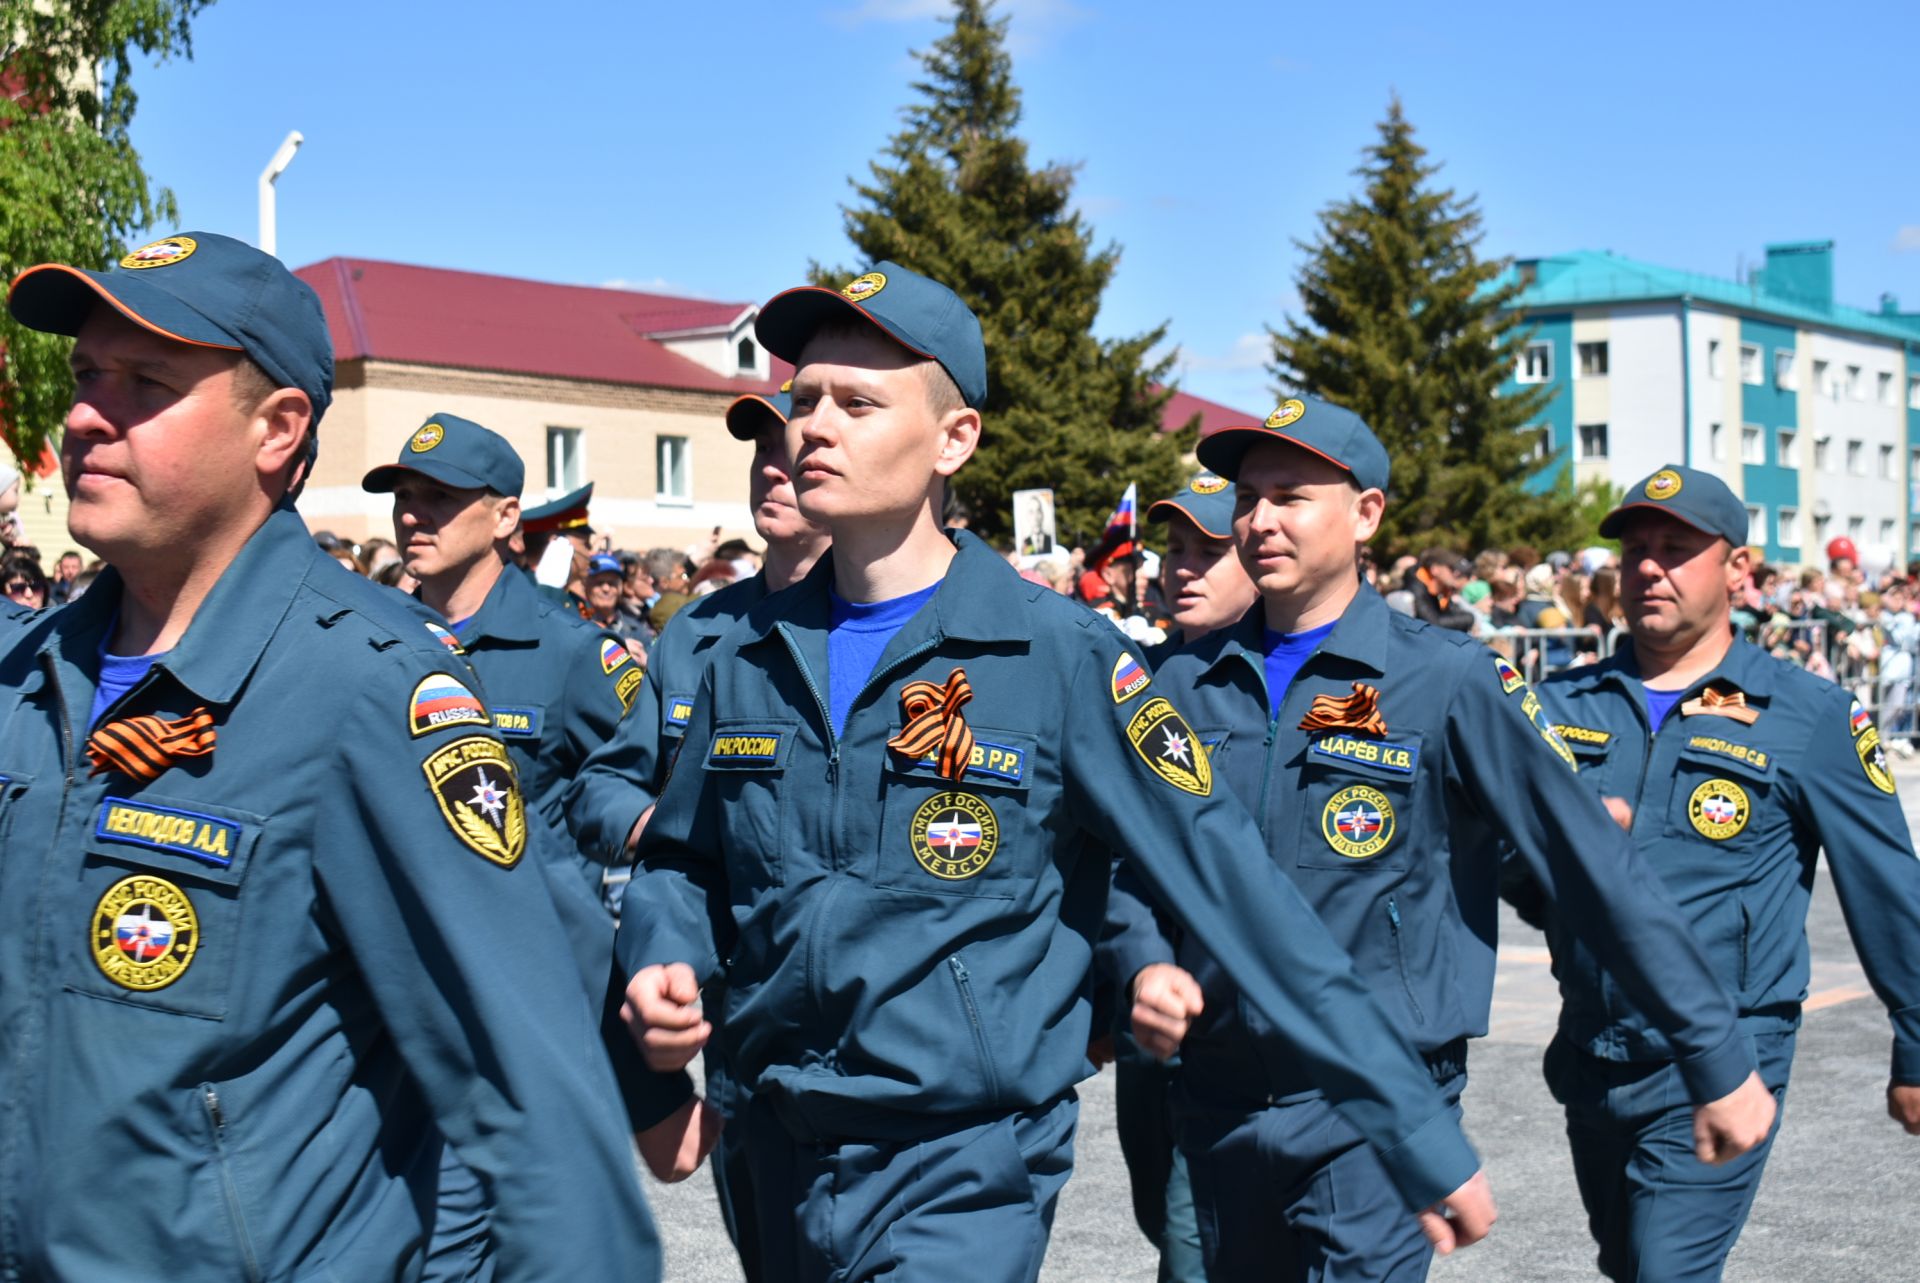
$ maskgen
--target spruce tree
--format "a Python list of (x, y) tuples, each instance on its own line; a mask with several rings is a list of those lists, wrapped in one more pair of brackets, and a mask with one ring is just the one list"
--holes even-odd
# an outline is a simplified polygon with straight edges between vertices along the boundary
[[(953, 483), (976, 531), (991, 538), (1010, 532), (1012, 490), (1053, 487), (1060, 539), (1092, 548), (1127, 483), (1138, 481), (1143, 505), (1179, 486), (1194, 432), (1160, 433), (1170, 358), (1154, 362), (1147, 355), (1164, 338), (1165, 326), (1137, 336), (1102, 341), (1091, 333), (1103, 293), (1119, 262), (1118, 246), (1094, 247), (1094, 232), (1071, 206), (1074, 172), (1070, 165), (1030, 166), (1027, 145), (1017, 132), (1022, 106), (1005, 43), (1007, 22), (987, 0), (956, 0), (951, 30), (918, 57), (925, 71), (901, 128), (863, 182), (853, 181), (860, 203), (843, 209), (844, 225), (864, 268), (888, 259), (952, 287), (981, 320), (987, 347), (989, 389), (981, 447)], [(857, 270), (828, 271), (814, 265), (815, 280), (838, 286)]]
[(1536, 492), (1526, 482), (1557, 462), (1533, 457), (1532, 432), (1553, 392), (1533, 385), (1500, 395), (1530, 330), (1508, 306), (1523, 287), (1516, 281), (1495, 285), (1507, 264), (1478, 258), (1481, 216), (1473, 200), (1431, 184), (1440, 167), (1427, 161), (1396, 95), (1358, 174), (1365, 185), (1360, 195), (1323, 210), (1318, 238), (1297, 244), (1308, 255), (1297, 280), (1305, 317), (1272, 331), (1273, 372), (1284, 388), (1303, 391), (1352, 409), (1372, 427), (1392, 456), (1392, 481), (1385, 519), (1373, 547), (1382, 560), (1438, 543), (1467, 553), (1525, 542), (1544, 548), (1572, 546), (1584, 531), (1573, 487), (1563, 482)]

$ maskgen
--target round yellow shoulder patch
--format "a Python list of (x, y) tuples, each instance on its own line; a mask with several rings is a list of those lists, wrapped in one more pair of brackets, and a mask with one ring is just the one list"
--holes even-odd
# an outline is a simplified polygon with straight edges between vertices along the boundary
[(926, 871), (943, 880), (964, 880), (982, 872), (997, 850), (999, 837), (997, 818), (986, 800), (969, 793), (949, 791), (934, 795), (916, 809), (910, 825), (909, 840), (915, 859)]
[(124, 256), (119, 263), (122, 268), (137, 270), (168, 266), (190, 257), (197, 250), (197, 243), (192, 237), (174, 236), (153, 242)]
[(169, 986), (188, 969), (199, 944), (197, 915), (185, 893), (171, 881), (141, 874), (122, 879), (108, 889), (97, 904), (93, 915), (91, 947), (96, 965), (111, 982), (131, 991), (152, 991)]
[(1280, 429), (1303, 417), (1306, 408), (1300, 399), (1286, 399), (1267, 418), (1264, 426), (1270, 429)]
[(443, 427), (436, 422), (430, 422), (419, 428), (409, 441), (409, 451), (416, 453), (423, 453), (431, 450), (443, 441), (445, 434)]
[(857, 277), (842, 288), (841, 292), (844, 297), (856, 302), (863, 302), (880, 292), (886, 286), (887, 278), (884, 273), (870, 272)]
[(1671, 469), (1663, 469), (1650, 478), (1644, 488), (1644, 493), (1647, 498), (1660, 501), (1670, 499), (1679, 493), (1683, 486), (1683, 480), (1678, 473)]
[(1323, 811), (1322, 823), (1323, 835), (1334, 851), (1350, 859), (1369, 859), (1385, 848), (1394, 835), (1395, 817), (1390, 800), (1382, 791), (1363, 785), (1357, 785), (1340, 790), (1329, 801)]
[(1207, 496), (1219, 493), (1227, 488), (1230, 483), (1225, 479), (1209, 472), (1198, 475), (1190, 483), (1190, 490), (1196, 495)]
[(1750, 801), (1744, 789), (1738, 784), (1723, 778), (1716, 778), (1699, 785), (1691, 794), (1688, 805), (1688, 817), (1695, 830), (1710, 840), (1721, 841), (1735, 836), (1745, 828), (1750, 817)]

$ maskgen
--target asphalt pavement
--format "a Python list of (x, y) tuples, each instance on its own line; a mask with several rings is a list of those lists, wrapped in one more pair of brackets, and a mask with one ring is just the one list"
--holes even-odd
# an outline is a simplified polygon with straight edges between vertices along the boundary
[[(1748, 1225), (1728, 1264), (1727, 1283), (1920, 1283), (1920, 1238), (1913, 1229), (1920, 1209), (1920, 1138), (1908, 1137), (1886, 1116), (1884, 1094), (1890, 1049), (1890, 1025), (1858, 964), (1825, 868), (1820, 869), (1809, 924), (1815, 972), (1786, 1103), (1786, 1119)], [(1558, 1007), (1541, 935), (1505, 913), (1491, 1034), (1473, 1045), (1465, 1104), (1468, 1131), (1483, 1155), (1500, 1206), (1501, 1220), (1487, 1242), (1437, 1263), (1430, 1277), (1441, 1283), (1553, 1283), (1599, 1279), (1571, 1173), (1560, 1112), (1542, 1084), (1538, 1066)], [(1125, 1173), (1114, 1130), (1113, 1074), (1110, 1069), (1082, 1084), (1075, 1173), (1061, 1197), (1042, 1283), (1153, 1283), (1156, 1257), (1132, 1224)], [(742, 1278), (716, 1212), (705, 1170), (680, 1186), (646, 1185), (664, 1237), (669, 1283), (735, 1283)], [(1909, 823), (1920, 829), (1920, 765), (1895, 764)]]

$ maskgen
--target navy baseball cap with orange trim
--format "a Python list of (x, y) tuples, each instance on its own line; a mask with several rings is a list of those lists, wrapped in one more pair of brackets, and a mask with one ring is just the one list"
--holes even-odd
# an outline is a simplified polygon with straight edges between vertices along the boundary
[(984, 342), (978, 318), (950, 288), (889, 261), (883, 261), (838, 289), (806, 285), (780, 293), (762, 307), (754, 327), (762, 344), (775, 355), (794, 364), (811, 337), (826, 324), (849, 317), (869, 322), (914, 354), (938, 362), (953, 379), (968, 407), (980, 408), (988, 393)]
[(1196, 451), (1199, 462), (1224, 478), (1235, 479), (1246, 452), (1261, 441), (1277, 440), (1296, 445), (1322, 457), (1348, 472), (1359, 489), (1388, 489), (1391, 464), (1386, 450), (1365, 422), (1351, 411), (1312, 396), (1285, 399), (1261, 425), (1231, 425), (1213, 432), (1199, 442)]
[(330, 403), (334, 377), (333, 351), (325, 317), (318, 296), (276, 258), (238, 240), (214, 233), (195, 231), (170, 235), (123, 256), (115, 270), (101, 272), (54, 263), (40, 263), (21, 272), (12, 283), (7, 306), (15, 320), (32, 330), (76, 336), (94, 307), (104, 302), (140, 327), (178, 342), (245, 353), (278, 386), (304, 391), (312, 405), (315, 428)]
[(407, 473), (417, 473), (456, 490), (484, 489), (503, 496), (520, 497), (526, 471), (522, 460), (502, 435), (464, 418), (443, 413), (430, 416), (402, 445), (397, 462), (371, 469), (360, 484), (369, 493), (391, 493)]
[(1598, 531), (1603, 538), (1617, 538), (1632, 513), (1642, 510), (1657, 511), (1738, 547), (1747, 544), (1749, 520), (1745, 505), (1718, 476), (1671, 463), (1628, 488), (1622, 502), (1601, 521)]
[(1182, 490), (1170, 497), (1156, 501), (1147, 510), (1147, 520), (1155, 522), (1166, 522), (1176, 512), (1184, 516), (1209, 538), (1219, 539), (1231, 537), (1235, 499), (1232, 482), (1207, 470), (1195, 475)]
[(777, 392), (768, 394), (750, 393), (736, 398), (728, 407), (724, 416), (727, 429), (734, 438), (745, 441), (754, 440), (769, 428), (768, 415), (773, 416), (783, 426), (791, 416), (791, 382), (789, 378)]

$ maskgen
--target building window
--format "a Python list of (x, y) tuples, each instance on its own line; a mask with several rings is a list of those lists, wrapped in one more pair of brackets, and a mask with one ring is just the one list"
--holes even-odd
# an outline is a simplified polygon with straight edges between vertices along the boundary
[(1548, 342), (1532, 342), (1525, 345), (1516, 375), (1517, 381), (1521, 383), (1542, 383), (1552, 381), (1552, 344)]
[(1894, 479), (1895, 475), (1894, 468), (1895, 446), (1887, 444), (1878, 446), (1878, 476), (1883, 479)]
[(1578, 344), (1578, 375), (1583, 378), (1605, 377), (1608, 373), (1608, 343), (1602, 342), (1583, 342)]
[(1865, 400), (1865, 388), (1862, 367), (1855, 365), (1847, 365), (1846, 370), (1846, 375), (1844, 388), (1847, 398), (1855, 400)]
[(1830, 445), (1830, 437), (1819, 437), (1814, 440), (1814, 449), (1813, 466), (1815, 470), (1823, 472), (1831, 472)]
[(1798, 512), (1797, 508), (1783, 506), (1776, 511), (1776, 542), (1784, 548), (1795, 548), (1799, 547)]
[(1858, 440), (1851, 440), (1846, 443), (1845, 460), (1846, 471), (1849, 475), (1864, 476), (1864, 447), (1862, 442)]
[(1876, 376), (1877, 384), (1877, 400), (1881, 405), (1892, 406), (1896, 405), (1894, 390), (1894, 375), (1889, 372), (1878, 372)]
[(737, 353), (737, 365), (739, 370), (743, 372), (752, 371), (757, 368), (757, 347), (752, 337), (744, 337), (738, 342)]
[(1774, 355), (1774, 381), (1777, 388), (1785, 390), (1797, 389), (1797, 382), (1794, 351), (1790, 349), (1776, 349)]
[(1578, 426), (1579, 458), (1583, 460), (1603, 460), (1608, 458), (1608, 425), (1604, 424), (1583, 424)]
[(1864, 536), (1864, 518), (1857, 516), (1847, 518), (1846, 528), (1848, 537), (1857, 541)]
[(657, 468), (656, 501), (668, 503), (691, 503), (689, 444), (688, 437), (662, 435), (657, 438)]
[(1830, 524), (1830, 516), (1823, 514), (1817, 514), (1812, 517), (1814, 541), (1817, 546), (1823, 547), (1827, 541), (1827, 534)]
[(1910, 409), (1920, 410), (1920, 376), (1909, 376), (1907, 401)]
[(1894, 538), (1895, 522), (1890, 518), (1884, 518), (1879, 521), (1878, 532), (1878, 541), (1883, 544), (1890, 544)]
[(1721, 345), (1719, 341), (1710, 339), (1707, 344), (1707, 377), (1714, 379), (1719, 379), (1723, 377), (1721, 354)]
[(1777, 450), (1776, 462), (1781, 468), (1799, 469), (1799, 460), (1797, 454), (1797, 430), (1790, 428), (1778, 429), (1776, 438)]
[(1760, 427), (1749, 424), (1743, 426), (1741, 433), (1741, 454), (1743, 463), (1752, 464), (1765, 464), (1763, 437)]
[(1813, 373), (1814, 391), (1835, 401), (1839, 398), (1838, 384), (1831, 376), (1829, 361), (1815, 359), (1813, 363)]
[(1739, 353), (1740, 369), (1740, 376), (1743, 383), (1757, 386), (1762, 383), (1761, 350), (1757, 345), (1741, 344)]
[(1526, 462), (1535, 463), (1546, 461), (1552, 453), (1550, 428), (1542, 425), (1534, 425), (1522, 430), (1524, 438), (1530, 443), (1524, 458)]
[(1764, 506), (1748, 504), (1746, 508), (1748, 519), (1749, 541), (1757, 537), (1763, 538), (1766, 530), (1767, 514)]
[(1723, 425), (1719, 423), (1712, 423), (1710, 427), (1709, 436), (1710, 457), (1716, 461), (1723, 461), (1725, 457), (1725, 447)]
[(572, 491), (582, 485), (582, 429), (550, 426), (546, 432), (547, 488), (549, 492), (562, 493)]

